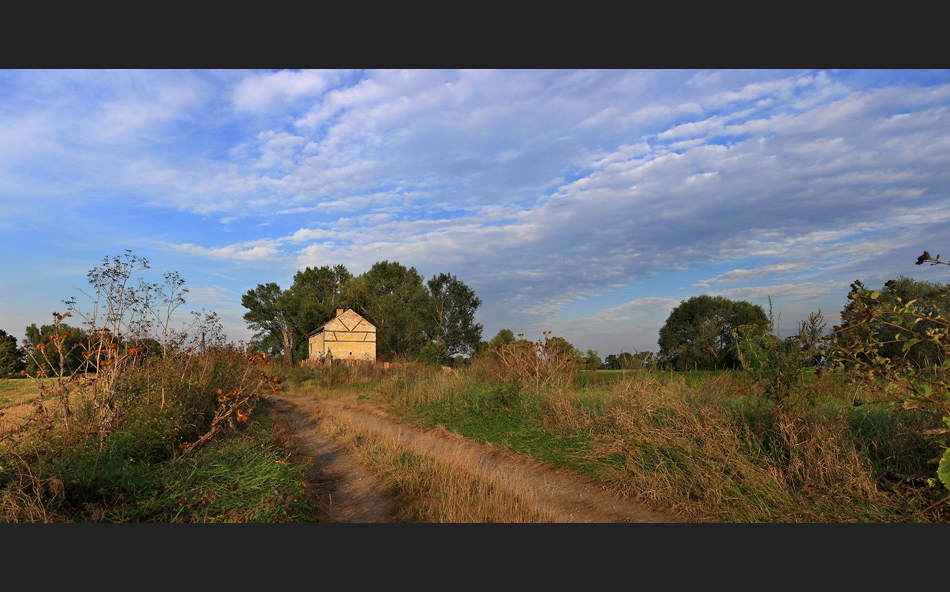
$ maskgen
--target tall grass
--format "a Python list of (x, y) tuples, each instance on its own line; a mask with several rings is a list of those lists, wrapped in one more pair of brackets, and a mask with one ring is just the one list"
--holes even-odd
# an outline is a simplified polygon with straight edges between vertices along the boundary
[(572, 386), (534, 391), (502, 377), (487, 363), (449, 374), (437, 372), (413, 376), (399, 373), (372, 391), (397, 414), (422, 425), (439, 426), (585, 474), (626, 495), (707, 522), (829, 522), (946, 521), (946, 506), (929, 507), (941, 496), (939, 484), (931, 488), (905, 488), (895, 493), (880, 486), (882, 474), (924, 471), (938, 451), (918, 436), (925, 417), (887, 406), (868, 393), (859, 393), (830, 377), (810, 380), (802, 396), (777, 403), (763, 394), (762, 387), (742, 372), (694, 373), (632, 372), (618, 378), (576, 380)]
[[(268, 361), (239, 345), (209, 344), (199, 350), (170, 348), (164, 355), (126, 361), (110, 378), (107, 387), (95, 383), (103, 374), (68, 376), (63, 390), (45, 389), (42, 380), (32, 383), (22, 379), (3, 383), (16, 383), (17, 400), (8, 403), (0, 420), (0, 522), (46, 521), (73, 522), (260, 521), (314, 519), (313, 507), (300, 485), (302, 468), (290, 466), (274, 433), (251, 419), (257, 406), (275, 384), (263, 369)], [(66, 401), (71, 414), (66, 422)]]

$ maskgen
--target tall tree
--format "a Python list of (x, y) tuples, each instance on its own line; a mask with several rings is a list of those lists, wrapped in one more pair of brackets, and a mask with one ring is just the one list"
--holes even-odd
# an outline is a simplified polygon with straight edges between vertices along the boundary
[(470, 354), (476, 349), (481, 338), (483, 326), (474, 322), (475, 312), (481, 303), (472, 290), (453, 275), (442, 273), (427, 282), (431, 303), (429, 315), (433, 323), (430, 341), (447, 357), (459, 354)]
[(242, 304), (248, 311), (243, 318), (251, 329), (257, 332), (254, 336), (255, 340), (262, 344), (266, 343), (273, 344), (279, 336), (283, 353), (283, 364), (290, 367), (293, 363), (293, 339), (296, 328), (292, 314), (293, 304), (291, 300), (284, 297), (284, 293), (276, 283), (258, 284), (255, 289), (250, 290), (242, 296)]
[(309, 356), (307, 337), (309, 333), (325, 324), (335, 316), (336, 310), (348, 306), (344, 299), (344, 293), (353, 277), (344, 265), (328, 266), (318, 268), (307, 268), (295, 274), (293, 283), (283, 296), (283, 301), (292, 319), (295, 330), (295, 339), (298, 344), (295, 349), (295, 356), (301, 360)]
[(382, 261), (376, 263), (366, 272), (355, 278), (349, 283), (344, 295), (351, 307), (377, 328), (377, 355), (384, 358), (417, 353), (426, 343), (426, 335), (432, 332), (432, 321), (428, 314), (431, 306), (431, 298), (423, 283), (423, 278), (414, 268), (408, 268), (394, 261)]
[(7, 334), (4, 330), (0, 329), (0, 377), (15, 374), (25, 369), (22, 353), (17, 348), (17, 339), (12, 335)]
[(599, 352), (596, 350), (588, 349), (584, 358), (584, 363), (585, 369), (590, 370), (599, 370), (603, 365), (603, 364), (599, 356)]
[(754, 326), (757, 333), (766, 332), (770, 321), (762, 307), (743, 301), (733, 301), (720, 296), (699, 295), (682, 302), (670, 314), (659, 335), (660, 356), (679, 370), (694, 369), (710, 370), (738, 366), (739, 361), (733, 347), (734, 341), (733, 332), (740, 326)]

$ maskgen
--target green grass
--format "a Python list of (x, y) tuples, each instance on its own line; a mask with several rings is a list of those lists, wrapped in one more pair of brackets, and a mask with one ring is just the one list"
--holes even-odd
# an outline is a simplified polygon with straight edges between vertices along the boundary
[[(251, 425), (240, 433), (231, 433), (215, 440), (194, 458), (174, 463), (174, 434), (154, 423), (114, 433), (101, 451), (94, 444), (77, 442), (56, 447), (54, 442), (26, 468), (7, 461), (0, 472), (0, 495), (14, 491), (4, 486), (22, 484), (26, 471), (47, 482), (41, 493), (21, 486), (39, 499), (52, 521), (73, 522), (312, 522), (320, 520), (302, 482), (304, 467), (290, 465), (272, 425)], [(11, 510), (11, 498), (0, 497), (0, 509)]]
[(814, 376), (806, 377), (807, 397), (796, 398), (786, 412), (762, 396), (761, 390), (742, 372), (626, 372), (616, 371), (581, 373), (571, 390), (533, 394), (475, 371), (450, 377), (437, 376), (379, 389), (391, 412), (421, 426), (442, 426), (470, 438), (506, 448), (582, 474), (629, 494), (712, 521), (735, 522), (783, 521), (836, 522), (943, 521), (946, 515), (921, 512), (947, 492), (903, 490), (898, 496), (881, 490), (875, 481), (884, 472), (916, 473), (928, 470), (927, 461), (935, 455), (934, 445), (918, 435), (925, 424), (919, 416), (879, 404), (852, 405), (853, 393), (828, 380), (820, 382)]

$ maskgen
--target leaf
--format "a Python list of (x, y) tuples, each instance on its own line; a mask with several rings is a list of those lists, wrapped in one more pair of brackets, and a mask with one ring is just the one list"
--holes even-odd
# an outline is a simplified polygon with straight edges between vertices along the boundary
[(945, 450), (938, 466), (937, 474), (940, 479), (946, 488), (950, 490), (950, 448)]
[(874, 300), (878, 299), (879, 295), (879, 291), (875, 290), (870, 293), (869, 297)]
[(902, 348), (902, 353), (906, 353), (911, 347), (920, 341), (919, 339), (915, 338), (905, 342)]

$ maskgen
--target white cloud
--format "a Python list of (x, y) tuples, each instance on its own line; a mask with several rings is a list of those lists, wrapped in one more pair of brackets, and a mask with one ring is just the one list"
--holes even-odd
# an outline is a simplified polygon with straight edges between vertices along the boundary
[(792, 299), (792, 285), (816, 297), (868, 272), (896, 275), (909, 250), (942, 238), (940, 227), (950, 220), (949, 85), (945, 74), (928, 74), (920, 84), (891, 84), (891, 73), (733, 71), (713, 72), (648, 71), (84, 72), (23, 72), (0, 72), (0, 198), (8, 218), (0, 222), (7, 233), (41, 224), (36, 205), (61, 216), (110, 216), (102, 225), (134, 237), (131, 220), (144, 215), (152, 219), (150, 240), (184, 256), (237, 264), (264, 263), (276, 269), (341, 263), (358, 273), (380, 259), (396, 260), (429, 273), (448, 271), (470, 279), (499, 316), (518, 309), (538, 323), (612, 317), (655, 325), (657, 311), (646, 314), (648, 300), (596, 313), (581, 306), (609, 289), (622, 292), (647, 277), (653, 280), (650, 294), (664, 302), (693, 288), (734, 287), (762, 297), (749, 283), (765, 283)]
[(253, 74), (240, 81), (235, 87), (233, 93), (233, 103), (236, 110), (243, 111), (258, 111), (283, 106), (288, 102), (304, 97), (319, 97), (330, 87), (338, 83), (343, 73), (332, 71), (289, 71), (285, 70), (271, 73)]
[(738, 288), (707, 293), (714, 296), (718, 295), (733, 300), (762, 301), (770, 297), (776, 298), (781, 297), (785, 299), (797, 301), (813, 301), (850, 286), (851, 281), (827, 280), (822, 282), (809, 282), (778, 284), (774, 285)]
[(165, 244), (165, 246), (177, 251), (191, 255), (213, 259), (244, 261), (248, 262), (271, 260), (281, 257), (281, 253), (276, 247), (268, 245), (262, 245), (245, 248), (235, 245), (213, 248), (202, 247), (191, 243), (184, 244)]
[(712, 283), (736, 282), (745, 281), (763, 276), (782, 275), (789, 275), (785, 272), (802, 268), (802, 264), (784, 263), (775, 263), (752, 269), (735, 269), (709, 279), (701, 280), (692, 286), (697, 287), (707, 287)]

